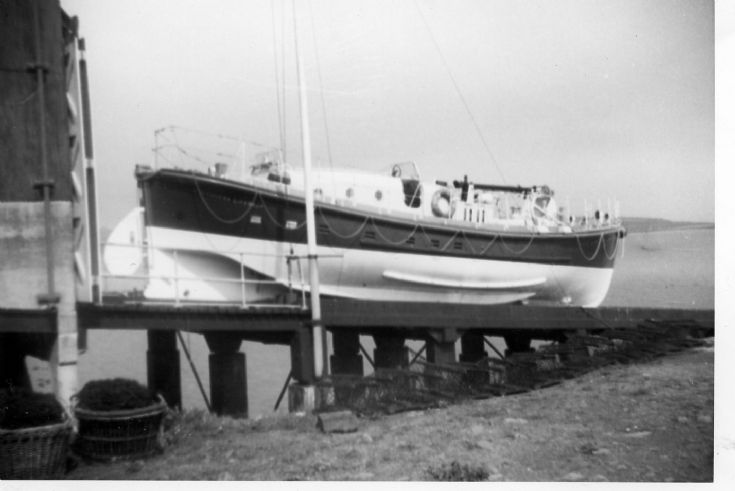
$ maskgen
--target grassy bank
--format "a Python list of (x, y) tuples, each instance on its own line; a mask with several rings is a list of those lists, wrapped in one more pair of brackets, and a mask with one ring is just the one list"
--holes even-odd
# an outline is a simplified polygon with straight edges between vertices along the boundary
[(386, 481), (464, 478), (509, 481), (708, 481), (712, 479), (714, 377), (712, 348), (698, 348), (642, 364), (609, 367), (548, 389), (521, 395), (468, 402), (450, 407), (392, 415), (371, 420), (361, 419), (357, 433), (323, 435), (316, 427), (316, 420), (313, 416), (247, 420), (214, 417), (199, 411), (184, 412), (169, 433), (170, 445), (162, 455), (143, 461), (80, 465), (66, 477), (70, 479), (281, 480), (377, 480)]

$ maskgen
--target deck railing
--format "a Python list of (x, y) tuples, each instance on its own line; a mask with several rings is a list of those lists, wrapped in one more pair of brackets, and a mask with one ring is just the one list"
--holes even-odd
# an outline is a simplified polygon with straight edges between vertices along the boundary
[[(301, 261), (308, 258), (304, 255), (288, 254), (236, 253), (212, 250), (207, 250), (161, 247), (156, 247), (146, 244), (131, 244), (106, 242), (101, 247), (131, 248), (139, 251), (140, 262), (131, 274), (111, 274), (105, 266), (99, 278), (101, 294), (101, 303), (109, 302), (116, 296), (116, 302), (131, 303), (189, 305), (218, 305), (239, 306), (243, 308), (274, 307), (289, 307), (306, 309), (306, 281)], [(239, 261), (239, 277), (185, 274), (181, 274), (182, 265), (180, 257), (182, 253), (205, 253), (228, 258), (234, 262)], [(245, 270), (245, 260), (247, 256), (264, 257), (284, 260), (287, 268), (287, 281), (259, 278), (247, 278)], [(212, 285), (239, 285), (239, 294), (237, 298), (207, 300), (192, 298), (183, 289), (188, 282), (201, 282)], [(281, 287), (284, 291), (277, 294), (269, 301), (248, 299), (248, 285), (272, 286)], [(155, 274), (151, 272), (150, 257), (153, 252), (168, 254), (172, 262), (170, 274)], [(148, 298), (142, 293), (152, 280), (162, 280), (172, 285), (173, 293), (170, 298), (164, 295)]]

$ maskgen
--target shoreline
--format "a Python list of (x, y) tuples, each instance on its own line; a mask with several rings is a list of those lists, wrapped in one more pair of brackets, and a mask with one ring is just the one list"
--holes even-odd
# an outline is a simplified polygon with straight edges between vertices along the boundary
[(714, 338), (709, 338), (707, 347), (691, 349), (644, 363), (609, 366), (555, 386), (525, 394), (471, 401), (441, 408), (395, 414), (372, 419), (360, 418), (357, 433), (325, 434), (316, 429), (316, 416), (281, 416), (251, 420), (214, 417), (202, 411), (185, 411), (169, 436), (174, 442), (159, 456), (145, 460), (89, 465), (81, 462), (65, 479), (184, 480), (222, 480), (417, 481), (432, 480), (456, 462), (492, 481), (712, 482), (713, 476)]

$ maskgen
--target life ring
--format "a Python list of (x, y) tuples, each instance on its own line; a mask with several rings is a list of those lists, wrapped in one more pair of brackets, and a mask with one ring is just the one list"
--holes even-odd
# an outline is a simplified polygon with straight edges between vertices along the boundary
[(445, 218), (449, 217), (451, 206), (451, 194), (448, 188), (440, 188), (432, 195), (431, 208), (433, 213), (436, 217)]
[(394, 177), (398, 178), (401, 177), (402, 171), (401, 173), (401, 168), (398, 164), (394, 165), (392, 169), (391, 176)]

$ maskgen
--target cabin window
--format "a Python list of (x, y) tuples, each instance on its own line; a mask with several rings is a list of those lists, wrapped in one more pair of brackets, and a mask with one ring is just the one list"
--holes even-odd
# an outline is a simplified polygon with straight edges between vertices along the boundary
[(403, 179), (402, 181), (404, 194), (405, 198), (405, 204), (412, 208), (416, 208), (420, 207), (421, 203), (421, 186), (419, 180), (409, 180)]
[(551, 197), (547, 196), (542, 196), (535, 199), (535, 206), (533, 212), (535, 216), (540, 218), (544, 216), (544, 211), (549, 203)]

